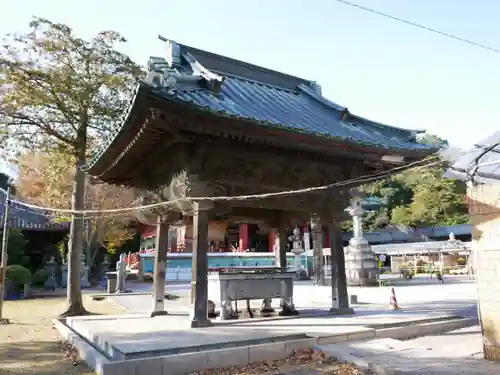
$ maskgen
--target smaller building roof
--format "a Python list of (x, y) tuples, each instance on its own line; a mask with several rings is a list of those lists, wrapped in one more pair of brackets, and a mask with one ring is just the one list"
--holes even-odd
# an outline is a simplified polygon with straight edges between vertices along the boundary
[[(8, 222), (10, 228), (24, 230), (63, 230), (68, 228), (69, 224), (68, 222), (63, 222), (61, 223), (55, 222), (47, 215), (43, 212), (26, 207), (21, 204), (17, 200), (13, 200), (9, 206), (9, 215)], [(0, 223), (3, 223), (5, 212), (6, 191), (0, 188)], [(0, 225), (0, 231), (2, 229)]]
[(500, 131), (497, 131), (487, 138), (479, 142), (471, 149), (459, 155), (454, 161), (452, 166), (445, 172), (444, 177), (466, 181), (470, 181), (487, 184), (496, 183), (500, 183)]
[(366, 196), (368, 197), (364, 197), (361, 201), (361, 206), (364, 210), (369, 211), (373, 211), (378, 209), (378, 208), (387, 204), (387, 202), (380, 198), (372, 196)]
[(372, 251), (377, 254), (397, 255), (410, 254), (417, 254), (429, 252), (431, 253), (442, 252), (458, 252), (470, 250), (470, 242), (452, 241), (426, 241), (428, 242), (404, 243), (387, 244), (373, 245), (371, 247)]
[[(450, 233), (452, 233), (457, 236), (470, 236), (472, 233), (472, 228), (471, 224), (458, 224), (453, 226), (442, 226), (418, 228), (391, 227), (386, 229), (373, 232), (365, 232), (364, 236), (371, 245), (375, 244), (399, 242), (404, 242), (404, 243), (428, 241), (434, 239), (449, 237)], [(352, 233), (348, 233), (344, 232), (342, 237), (345, 242), (352, 238)]]

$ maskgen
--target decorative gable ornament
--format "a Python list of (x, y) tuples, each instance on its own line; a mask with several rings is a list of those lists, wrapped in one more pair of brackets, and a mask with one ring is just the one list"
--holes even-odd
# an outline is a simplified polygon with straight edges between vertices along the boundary
[(166, 75), (164, 74), (161, 80), (161, 85), (164, 89), (169, 90), (169, 91), (174, 89), (176, 85), (177, 81), (175, 77), (171, 75), (164, 76)]

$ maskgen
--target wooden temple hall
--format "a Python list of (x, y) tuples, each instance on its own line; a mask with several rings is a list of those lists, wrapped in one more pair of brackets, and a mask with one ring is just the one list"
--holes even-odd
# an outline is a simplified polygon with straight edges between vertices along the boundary
[[(202, 327), (211, 325), (207, 303), (212, 282), (221, 297), (221, 315), (225, 315), (235, 299), (263, 299), (266, 308), (272, 298), (281, 300), (282, 314), (294, 314), (293, 298), (293, 275), (286, 271), (286, 233), (314, 217), (313, 233), (323, 226), (329, 234), (329, 246), (332, 250), (332, 310), (336, 312), (349, 310), (340, 224), (349, 201), (349, 190), (353, 184), (339, 188), (257, 199), (201, 200), (194, 202), (182, 201), (186, 197), (233, 197), (316, 187), (379, 172), (420, 160), (435, 151), (416, 142), (416, 132), (381, 124), (352, 114), (348, 109), (326, 99), (317, 83), (177, 43), (160, 37), (166, 47), (164, 57), (151, 57), (148, 63), (149, 74), (138, 86), (122, 125), (108, 145), (89, 162), (87, 173), (105, 182), (131, 187), (138, 190), (146, 203), (171, 200), (173, 204), (138, 215), (145, 224), (157, 225), (154, 285), (155, 308), (151, 316), (164, 314), (163, 305), (169, 225), (192, 224), (192, 302), (191, 327)], [(277, 268), (253, 270), (221, 270), (208, 274), (208, 221), (255, 224), (277, 233), (279, 245), (274, 246)], [(323, 246), (316, 239), (314, 247)]]

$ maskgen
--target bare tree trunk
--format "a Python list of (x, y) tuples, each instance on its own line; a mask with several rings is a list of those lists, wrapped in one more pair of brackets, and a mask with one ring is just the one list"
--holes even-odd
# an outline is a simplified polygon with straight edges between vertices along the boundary
[[(68, 251), (68, 274), (67, 297), (67, 309), (59, 317), (64, 317), (84, 315), (88, 313), (85, 309), (83, 305), (80, 274), (81, 262), (81, 256), (83, 252), (84, 240), (84, 223), (83, 214), (71, 214), (71, 224), (69, 238)], [(77, 211), (85, 209), (85, 190), (86, 182), (85, 173), (82, 169), (85, 164), (86, 138), (86, 129), (84, 128), (77, 137), (77, 155), (76, 168), (73, 185), (72, 200), (72, 209)]]

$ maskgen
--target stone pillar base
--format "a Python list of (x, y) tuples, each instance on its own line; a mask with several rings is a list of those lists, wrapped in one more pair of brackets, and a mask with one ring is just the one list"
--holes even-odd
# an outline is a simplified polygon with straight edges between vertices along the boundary
[(269, 299), (264, 299), (260, 311), (261, 314), (271, 314), (275, 313), (275, 311), (272, 307), (272, 299), (271, 299), (267, 298)]
[(309, 280), (311, 279), (307, 273), (307, 271), (303, 269), (302, 269), (294, 276), (294, 280), (297, 281), (302, 281)]
[(195, 319), (191, 321), (191, 328), (203, 328), (210, 327), (214, 324), (209, 319), (203, 320), (199, 320)]
[(353, 308), (331, 308), (328, 313), (330, 315), (350, 315), (355, 314), (355, 312)]
[(365, 239), (352, 239), (346, 250), (346, 270), (347, 286), (376, 286), (377, 284), (378, 266), (375, 255), (372, 251), (370, 246)]
[(163, 316), (169, 315), (168, 314), (168, 312), (164, 310), (159, 310), (161, 311), (155, 311), (151, 312), (150, 317)]
[(280, 316), (298, 316), (299, 314), (299, 313), (296, 309), (292, 307), (288, 307), (286, 304), (278, 314)]

